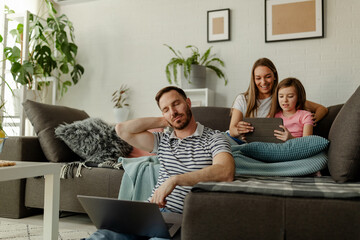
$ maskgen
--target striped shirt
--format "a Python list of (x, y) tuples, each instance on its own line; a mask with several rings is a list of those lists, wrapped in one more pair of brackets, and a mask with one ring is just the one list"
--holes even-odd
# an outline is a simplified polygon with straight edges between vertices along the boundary
[[(198, 170), (212, 165), (212, 160), (218, 153), (225, 152), (231, 153), (230, 145), (226, 138), (222, 133), (203, 126), (199, 123), (197, 123), (196, 131), (190, 136), (183, 139), (177, 138), (173, 132), (169, 133), (157, 132), (153, 132), (155, 139), (154, 148), (153, 152), (157, 153), (160, 163), (160, 167), (158, 181), (152, 193), (170, 177), (174, 175), (178, 175)], [(182, 213), (185, 196), (189, 193), (192, 187), (190, 186), (176, 186), (172, 193), (166, 197), (166, 208), (174, 212)]]

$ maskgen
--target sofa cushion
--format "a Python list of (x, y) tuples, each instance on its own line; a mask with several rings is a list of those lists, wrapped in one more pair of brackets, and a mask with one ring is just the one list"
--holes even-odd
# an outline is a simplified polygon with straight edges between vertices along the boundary
[(76, 161), (81, 158), (76, 154), (60, 139), (55, 136), (55, 128), (62, 123), (71, 123), (78, 120), (82, 120), (87, 118), (90, 116), (84, 111), (80, 110), (63, 106), (59, 106), (40, 103), (29, 100), (26, 100), (23, 104), (24, 109), (27, 116), (32, 124), (37, 135), (42, 149), (47, 159), (52, 162), (69, 162)]
[(321, 152), (328, 146), (329, 142), (328, 140), (324, 138), (319, 136), (312, 135), (304, 137), (291, 139), (283, 143), (254, 142), (249, 143), (241, 145), (237, 148), (245, 155), (252, 158), (266, 162), (278, 162), (295, 160), (304, 159), (315, 155)]
[(360, 102), (360, 85), (355, 92), (344, 105), (335, 119), (330, 130), (329, 135), (330, 144), (328, 153), (329, 161), (328, 165), (329, 171), (333, 179), (338, 182), (354, 181), (360, 179)]
[(329, 106), (327, 115), (318, 122), (315, 125), (313, 131), (313, 135), (317, 135), (328, 139), (328, 135), (332, 124), (337, 115), (343, 106), (343, 104), (339, 104), (337, 105)]
[(83, 120), (74, 122), (70, 124), (60, 124), (55, 130), (55, 135), (61, 139), (76, 153), (88, 162), (97, 163), (101, 163), (107, 161), (117, 161), (118, 158), (127, 156), (132, 150), (132, 146), (127, 143), (118, 137), (113, 126), (106, 123), (98, 118), (90, 118)]

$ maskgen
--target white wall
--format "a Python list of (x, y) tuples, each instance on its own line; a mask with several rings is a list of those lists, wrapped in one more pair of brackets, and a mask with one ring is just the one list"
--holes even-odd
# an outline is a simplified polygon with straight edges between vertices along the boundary
[[(122, 83), (126, 83), (132, 89), (130, 102), (132, 110), (130, 117), (158, 116), (160, 113), (153, 98), (158, 90), (167, 85), (164, 69), (172, 54), (163, 44), (166, 43), (185, 53), (185, 45), (192, 44), (198, 46), (202, 51), (213, 45), (214, 50), (225, 62), (227, 75), (229, 82), (227, 86), (213, 74), (208, 71), (208, 87), (216, 90), (216, 106), (230, 107), (237, 94), (246, 90), (249, 84), (251, 67), (254, 61), (261, 57), (267, 57), (273, 60), (278, 69), (280, 79), (291, 76), (299, 78), (306, 88), (308, 99), (327, 106), (345, 102), (360, 84), (360, 39), (359, 16), (360, 1), (356, 0), (325, 0), (325, 38), (319, 39), (264, 43), (264, 0), (183, 0), (179, 1), (169, 0), (134, 0), (130, 1), (120, 0), (98, 0), (81, 3), (59, 6), (62, 13), (66, 14), (74, 22), (76, 42), (79, 47), (79, 61), (85, 68), (85, 74), (79, 83), (71, 88), (60, 103), (66, 105), (83, 109), (93, 117), (100, 117), (108, 121), (113, 121), (111, 95)], [(208, 44), (206, 38), (207, 10), (231, 8), (231, 41)]]
[(9, 7), (10, 9), (15, 11), (15, 13), (20, 15), (24, 13), (26, 11), (30, 11), (30, 12), (38, 15), (39, 16), (43, 16), (46, 9), (46, 7), (45, 3), (41, 0), (1, 0), (0, 2), (1, 6), (3, 6), (2, 2), (3, 3)]

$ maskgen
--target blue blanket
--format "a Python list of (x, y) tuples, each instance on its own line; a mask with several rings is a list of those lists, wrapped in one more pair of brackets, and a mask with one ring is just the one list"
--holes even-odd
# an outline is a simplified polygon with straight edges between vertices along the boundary
[[(235, 176), (244, 175), (273, 176), (290, 176), (288, 177), (302, 176), (314, 173), (324, 168), (327, 163), (327, 157), (324, 151), (310, 157), (303, 159), (278, 162), (264, 162), (246, 156), (242, 154), (238, 147), (232, 147), (232, 153), (234, 157), (236, 167)], [(125, 172), (123, 176), (119, 193), (119, 199), (126, 200), (131, 200), (146, 201), (151, 196), (152, 190), (156, 184), (160, 165), (157, 156), (145, 156), (147, 157), (131, 158), (119, 158), (118, 162), (122, 162)]]
[(326, 166), (327, 162), (327, 156), (324, 151), (320, 153), (310, 157), (304, 159), (287, 161), (279, 162), (266, 163), (243, 155), (240, 151), (236, 152), (233, 151), (233, 155), (235, 160), (236, 169), (235, 174), (237, 176), (245, 175), (268, 176), (273, 176), (292, 177), (308, 175), (314, 173), (321, 170)]
[(132, 200), (145, 201), (151, 196), (152, 190), (155, 186), (157, 182), (158, 174), (160, 166), (157, 156), (145, 156), (147, 157), (131, 158), (124, 158), (120, 157), (117, 162), (121, 162), (125, 172), (123, 176), (120, 189), (118, 198), (122, 200)]

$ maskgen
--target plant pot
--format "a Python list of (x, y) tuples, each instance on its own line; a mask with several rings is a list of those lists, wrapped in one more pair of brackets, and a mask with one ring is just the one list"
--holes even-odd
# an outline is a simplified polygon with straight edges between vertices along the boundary
[(5, 141), (7, 138), (0, 138), (0, 152), (1, 154)]
[[(20, 116), (20, 112), (22, 109), (21, 105), (22, 103), (22, 93), (23, 89), (14, 89), (13, 91), (14, 95), (13, 98), (14, 116)], [(23, 101), (29, 100), (36, 101), (40, 98), (37, 96), (37, 92), (36, 90), (32, 90), (26, 89), (25, 91), (25, 95)]]
[(189, 79), (186, 79), (183, 72), (183, 66), (181, 69), (181, 86), (184, 90), (185, 89), (206, 88), (206, 67), (201, 65), (192, 65), (190, 74)]
[(122, 108), (113, 108), (113, 112), (115, 117), (115, 120), (118, 122), (123, 122), (127, 120), (128, 118), (128, 114), (129, 116), (130, 109), (126, 107)]

